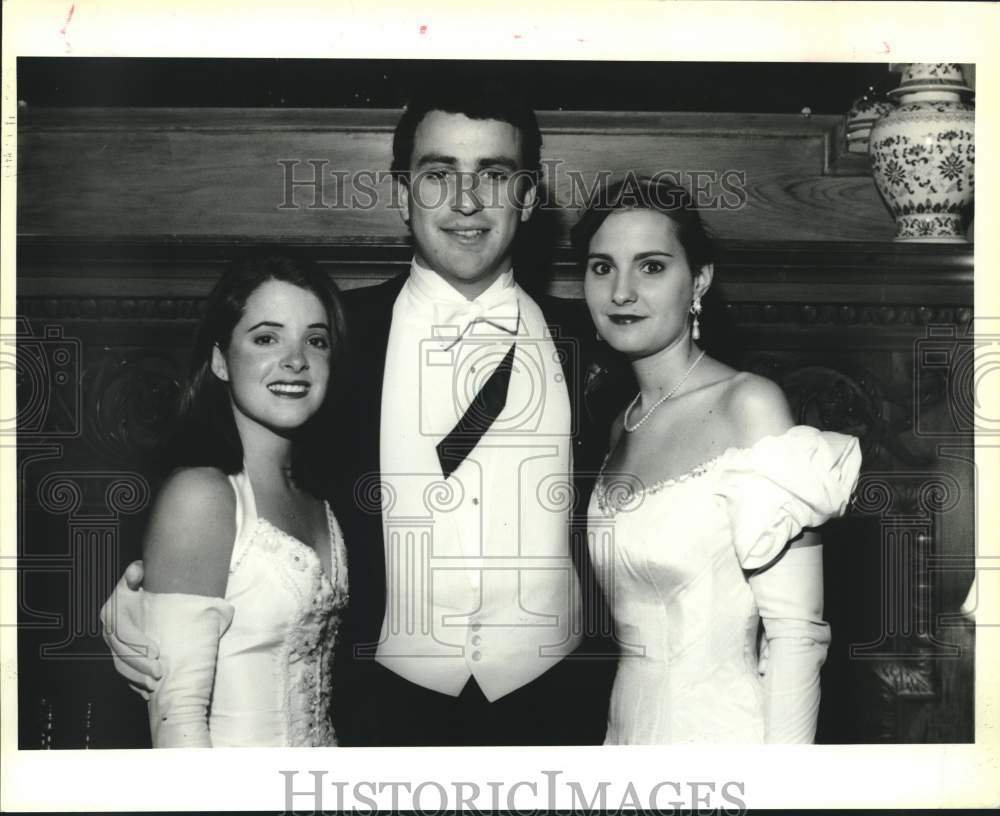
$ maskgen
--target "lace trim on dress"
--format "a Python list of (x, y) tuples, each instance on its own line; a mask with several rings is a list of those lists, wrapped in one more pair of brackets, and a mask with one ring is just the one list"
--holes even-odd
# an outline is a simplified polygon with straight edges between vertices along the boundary
[[(750, 455), (765, 450), (772, 450), (776, 444), (783, 446), (780, 454), (793, 455), (826, 447), (836, 440), (841, 440), (850, 449), (848, 440), (854, 438), (834, 432), (821, 431), (810, 426), (797, 425), (780, 434), (766, 436), (747, 447), (729, 447), (720, 454), (678, 476), (656, 481), (645, 487), (636, 476), (620, 473), (615, 475), (619, 478), (612, 480), (607, 477), (605, 468), (611, 452), (605, 456), (598, 474), (593, 492), (597, 504), (602, 513), (611, 517), (637, 499), (674, 487), (712, 471), (724, 460), (732, 456)], [(855, 481), (848, 493), (853, 491), (860, 459), (855, 439), (853, 446), (853, 457), (857, 460), (846, 469), (848, 473), (853, 473)]]
[(336, 744), (336, 737), (329, 716), (332, 689), (331, 678), (333, 647), (338, 634), (340, 619), (336, 613), (346, 605), (347, 595), (342, 586), (340, 550), (330, 507), (326, 506), (331, 556), (332, 582), (323, 571), (321, 561), (314, 549), (262, 518), (258, 518), (258, 523), (251, 545), (282, 559), (289, 569), (307, 573), (306, 591), (290, 581), (288, 585), (296, 600), (296, 615), (289, 625), (287, 638), (277, 652), (289, 746), (324, 746)]
[(613, 474), (619, 478), (609, 478), (605, 470), (610, 453), (605, 456), (596, 480), (593, 493), (599, 509), (604, 515), (612, 517), (637, 499), (647, 495), (652, 495), (704, 475), (714, 468), (731, 449), (704, 462), (677, 476), (656, 481), (644, 486), (637, 477), (626, 474)]

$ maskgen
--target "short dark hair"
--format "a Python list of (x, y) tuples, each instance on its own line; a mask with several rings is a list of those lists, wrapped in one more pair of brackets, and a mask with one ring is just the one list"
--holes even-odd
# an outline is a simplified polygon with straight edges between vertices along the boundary
[(407, 181), (417, 127), (427, 114), (435, 110), (447, 113), (461, 114), (475, 120), (496, 120), (508, 123), (519, 130), (522, 140), (522, 165), (536, 181), (539, 175), (542, 138), (535, 113), (520, 92), (512, 86), (494, 77), (473, 76), (458, 79), (451, 77), (437, 79), (427, 78), (411, 97), (394, 131), (391, 172), (398, 179)]
[(216, 283), (206, 301), (204, 317), (197, 334), (186, 385), (181, 394), (179, 418), (172, 445), (176, 466), (215, 466), (229, 475), (243, 470), (244, 451), (233, 415), (228, 386), (212, 373), (213, 347), (228, 350), (234, 328), (243, 315), (248, 298), (263, 284), (271, 280), (287, 282), (312, 293), (319, 299), (328, 316), (331, 336), (331, 373), (326, 396), (319, 410), (294, 434), (292, 450), (292, 473), (297, 485), (319, 497), (325, 496), (329, 487), (329, 462), (334, 456), (327, 441), (332, 437), (334, 377), (342, 368), (346, 342), (344, 310), (336, 285), (313, 262), (272, 255), (246, 257), (231, 264)]
[(658, 177), (638, 177), (630, 173), (624, 177), (599, 186), (571, 232), (571, 243), (579, 261), (585, 265), (591, 239), (612, 212), (634, 209), (644, 209), (660, 212), (674, 224), (678, 239), (684, 249), (692, 274), (696, 275), (703, 266), (714, 263), (716, 257), (714, 244), (688, 191), (674, 182)]

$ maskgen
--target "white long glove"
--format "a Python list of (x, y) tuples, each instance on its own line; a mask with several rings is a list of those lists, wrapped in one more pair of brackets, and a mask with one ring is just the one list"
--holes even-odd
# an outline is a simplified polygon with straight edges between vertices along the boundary
[(822, 546), (791, 547), (771, 568), (750, 577), (749, 581), (764, 625), (767, 655), (764, 673), (765, 695), (765, 743), (813, 743), (820, 700), (819, 672), (825, 660), (830, 639), (830, 628), (823, 620)]
[(147, 701), (162, 675), (162, 667), (158, 659), (159, 652), (157, 644), (149, 641), (143, 629), (143, 610), (141, 586), (144, 575), (142, 561), (135, 561), (130, 564), (101, 609), (102, 633), (112, 655), (115, 670), (127, 680), (131, 688)]
[(221, 598), (177, 593), (155, 593), (143, 591), (144, 633), (159, 646), (163, 677), (147, 703), (153, 747), (212, 747), (208, 716), (215, 675), (219, 641), (232, 622), (233, 607)]

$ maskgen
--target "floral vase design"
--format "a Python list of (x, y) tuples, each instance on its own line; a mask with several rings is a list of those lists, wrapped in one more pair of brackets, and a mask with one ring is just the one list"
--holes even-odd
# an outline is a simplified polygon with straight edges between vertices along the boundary
[(846, 122), (845, 133), (847, 152), (867, 154), (869, 150), (869, 142), (871, 130), (876, 121), (894, 109), (894, 104), (886, 100), (877, 98), (874, 88), (869, 88), (868, 92), (854, 100), (846, 116)]
[(897, 221), (896, 241), (965, 242), (962, 213), (974, 202), (975, 109), (962, 100), (973, 92), (966, 85), (960, 66), (956, 64), (914, 64), (906, 66), (899, 86), (888, 94), (898, 98), (900, 106), (878, 119), (871, 131), (869, 151), (875, 182)]

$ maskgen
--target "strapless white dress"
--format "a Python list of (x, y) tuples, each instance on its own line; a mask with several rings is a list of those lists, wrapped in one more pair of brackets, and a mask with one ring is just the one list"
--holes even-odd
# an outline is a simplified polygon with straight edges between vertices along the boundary
[(236, 494), (236, 530), (225, 599), (179, 594), (143, 593), (146, 634), (159, 646), (165, 673), (149, 707), (154, 743), (165, 747), (220, 746), (329, 746), (337, 743), (329, 712), (334, 686), (331, 670), (339, 623), (348, 598), (346, 552), (340, 527), (326, 504), (332, 575), (325, 574), (316, 551), (257, 515), (252, 488), (245, 472), (228, 477)]
[[(820, 558), (820, 547), (804, 547), (784, 552), (787, 542), (805, 527), (814, 527), (845, 511), (859, 474), (861, 456), (856, 438), (797, 425), (782, 435), (764, 438), (748, 449), (734, 449), (676, 479), (641, 488), (622, 474), (602, 473), (591, 499), (588, 536), (592, 559), (611, 607), (622, 652), (612, 692), (606, 744), (642, 743), (812, 741), (819, 698), (818, 676), (829, 641), (829, 629), (817, 611), (786, 607), (765, 622), (770, 652), (763, 675), (758, 662), (758, 631), (762, 617), (748, 575), (782, 556)], [(781, 695), (781, 704), (769, 705), (769, 694)]]

